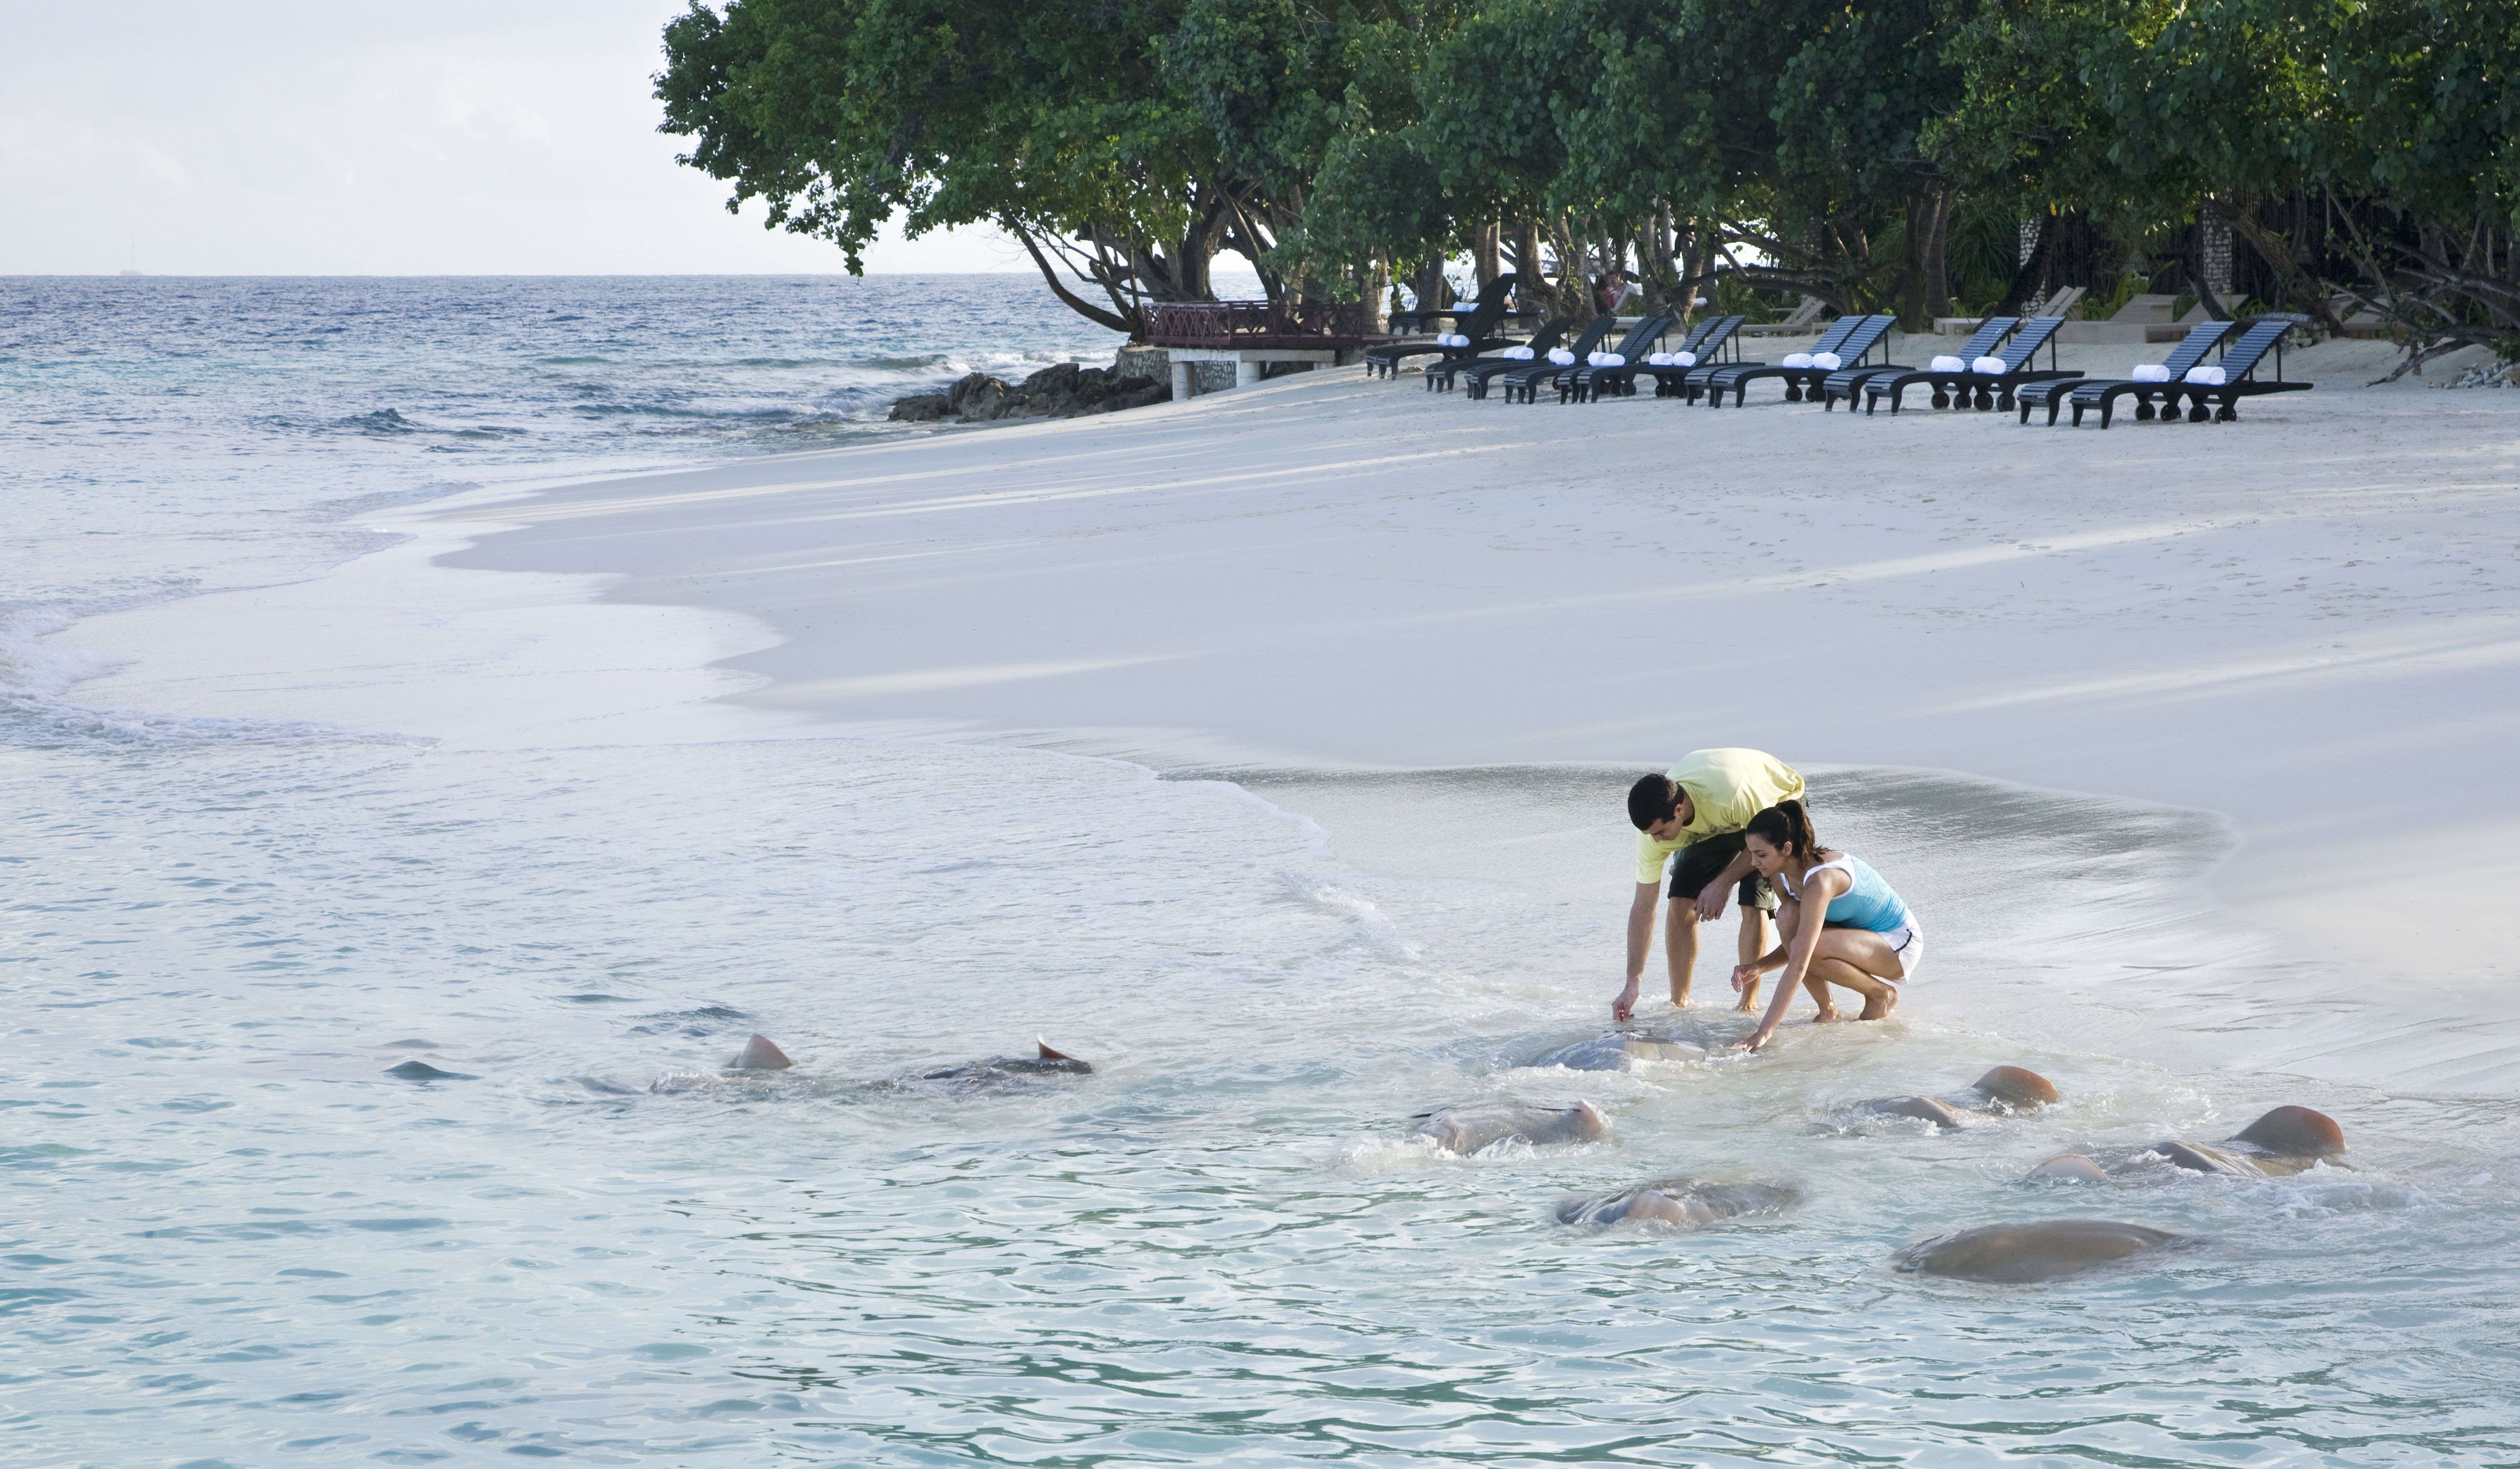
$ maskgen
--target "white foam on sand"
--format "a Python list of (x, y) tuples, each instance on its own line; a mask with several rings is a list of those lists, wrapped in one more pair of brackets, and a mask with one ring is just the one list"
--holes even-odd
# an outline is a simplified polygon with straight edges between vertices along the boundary
[[(2243, 403), (2243, 423), (2046, 429), (1980, 413), (1823, 414), (1768, 391), (1737, 412), (1641, 398), (1581, 407), (1468, 402), (1337, 371), (1103, 419), (965, 431), (590, 484), (395, 518), (415, 539), (314, 583), (200, 599), (81, 623), (68, 642), (127, 661), (84, 699), (394, 730), (478, 744), (737, 736), (832, 729), (1026, 741), (1182, 766), (1426, 767), (1599, 761), (1645, 768), (1705, 743), (1757, 744), (1802, 764), (1930, 768), (2222, 814), (2239, 846), (2168, 849), (2156, 882), (2287, 934), (2290, 957), (2228, 992), (2154, 984), (2147, 1021), (2208, 1038), (2246, 1017), (2230, 1057), (2345, 1080), (2505, 1092), (2520, 1085), (2520, 1019), (2503, 934), (2520, 782), (2505, 754), (2520, 717), (2520, 403), (2503, 394), (2356, 389), (2365, 343), (2287, 359), (2318, 391)], [(1531, 837), (1598, 891), (1602, 974), (1614, 969), (1626, 840), (1613, 812), (1565, 849)], [(1484, 869), (1515, 836), (1487, 825), (1421, 843), (1431, 862)], [(1362, 852), (1410, 846), (1410, 816), (1387, 803), (1336, 837)], [(1956, 815), (1933, 839), (1966, 845), (1970, 823)], [(1977, 901), (2008, 901), (1998, 872)]]

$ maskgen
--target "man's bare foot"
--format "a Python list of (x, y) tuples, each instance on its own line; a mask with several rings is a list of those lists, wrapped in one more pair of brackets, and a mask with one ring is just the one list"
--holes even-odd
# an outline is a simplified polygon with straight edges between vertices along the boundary
[(1839, 1011), (1833, 1007), (1823, 1007), (1817, 1010), (1814, 1017), (1814, 1023), (1825, 1023), (1843, 1020), (1847, 1018)]
[(1878, 1020), (1888, 1018), (1899, 1002), (1899, 994), (1896, 989), (1885, 986), (1881, 993), (1868, 997), (1859, 1018), (1863, 1020)]

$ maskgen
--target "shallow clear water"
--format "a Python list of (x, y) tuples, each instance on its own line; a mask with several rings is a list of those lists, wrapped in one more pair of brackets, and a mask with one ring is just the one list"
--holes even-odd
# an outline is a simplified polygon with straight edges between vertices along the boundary
[[(2197, 1066), (2194, 1038), (2149, 1049), (2110, 997), (2232, 941), (2184, 907), (2225, 838), (2210, 818), (1908, 772), (1819, 772), (1822, 830), (1879, 865), (1926, 916), (1930, 967), (1893, 1024), (1788, 1029), (1771, 1052), (1602, 1076), (1511, 1064), (1598, 1028), (1628, 882), (1616, 772), (1573, 768), (1180, 779), (1063, 753), (845, 738), (474, 752), (317, 729), (78, 712), (75, 689), (46, 688), (0, 725), (0, 1158), (15, 1206), (0, 1225), (0, 1434), (14, 1463), (410, 1463), (506, 1454), (685, 1464), (1602, 1463), (2494, 1463), (2515, 1456), (2514, 1150), (2507, 1103), (2414, 1101)], [(135, 469), (130, 509), (107, 486), (61, 498), (60, 534), (114, 531), (112, 554), (49, 563), (66, 601), (190, 564), (206, 586), (315, 558), (319, 473), (277, 501)], [(1960, 1285), (1893, 1272), (1898, 1247), (1958, 1225), (2072, 1215), (2128, 1219), (2201, 1237), (2200, 1246), (2038, 1288)], [(2180, 1175), (2133, 1161), (2154, 1139), (2217, 1140), (2279, 1100), (2330, 1110), (2349, 1130), (2353, 1167), (2251, 1183)], [(1798, 1184), (1794, 1212), (1697, 1233), (1560, 1226), (1557, 1199), (1674, 1176)], [(1488, 1096), (1595, 1100), (1614, 1122), (1601, 1143), (1448, 1159), (1405, 1140), (1414, 1113)], [(2030, 1064), (2065, 1091), (2060, 1108), (1944, 1134), (1864, 1113), (1866, 1097), (1958, 1091), (1994, 1062)], [(997, 1091), (898, 1081), (917, 1068), (1025, 1049), (1039, 1033), (1097, 1073)], [(2071, 1147), (2124, 1166), (2107, 1187), (2025, 1183), (2031, 1164)], [(754, 1029), (788, 1047), (795, 1071), (742, 1081), (715, 1070)], [(393, 479), (357, 435), (327, 470), (337, 491)], [(1705, 1007), (1645, 1017), (1720, 1043), (1746, 1024)], [(384, 1072), (415, 1057), (470, 1080), (407, 1083)]]

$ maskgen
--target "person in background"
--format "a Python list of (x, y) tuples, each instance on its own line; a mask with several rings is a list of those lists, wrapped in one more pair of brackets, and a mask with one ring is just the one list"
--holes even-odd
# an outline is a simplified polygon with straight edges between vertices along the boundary
[[(1637, 828), (1636, 886), (1628, 918), (1626, 983), (1611, 1004), (1615, 1021), (1631, 1019), (1653, 936), (1655, 910), (1669, 868), (1669, 915), (1665, 938), (1672, 1003), (1688, 1005), (1698, 944), (1698, 925), (1721, 917), (1728, 897), (1736, 897), (1742, 915), (1737, 957), (1746, 964), (1767, 950), (1767, 917), (1778, 905), (1773, 888), (1752, 869), (1742, 832), (1752, 817), (1780, 801), (1801, 799), (1806, 789), (1799, 774), (1771, 755), (1743, 747), (1691, 751), (1665, 774), (1641, 777), (1628, 795), (1629, 816)], [(1756, 1004), (1756, 984), (1743, 991), (1737, 1008), (1747, 1011)]]
[(1770, 1009), (1744, 1046), (1756, 1051), (1773, 1036), (1796, 987), (1807, 988), (1819, 1003), (1821, 1021), (1839, 1019), (1826, 989), (1833, 984), (1864, 997), (1863, 1020), (1887, 1019), (1900, 1001), (1899, 986), (1915, 977), (1924, 948), (1920, 928), (1903, 900), (1875, 870), (1856, 858), (1819, 843), (1803, 802), (1789, 798), (1756, 814), (1744, 829), (1745, 850), (1756, 871), (1780, 890), (1778, 948), (1735, 967), (1732, 983), (1747, 997), (1755, 995), (1763, 972), (1783, 968)]
[(1615, 268), (1599, 280), (1596, 288), (1598, 308), (1601, 314), (1614, 314), (1627, 295), (1631, 282), (1624, 268)]

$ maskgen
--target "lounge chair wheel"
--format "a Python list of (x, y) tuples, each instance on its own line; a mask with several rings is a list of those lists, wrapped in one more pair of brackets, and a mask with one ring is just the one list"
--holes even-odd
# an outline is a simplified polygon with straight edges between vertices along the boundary
[(1936, 385), (1931, 400), (1931, 406), (1938, 410), (1951, 408), (1952, 404), (1951, 396), (1942, 386)]
[(2228, 423), (2236, 422), (2237, 417), (2234, 404), (2225, 403), (2216, 415), (2217, 422)]
[(2188, 422), (2201, 423), (2209, 421), (2211, 414), (2201, 397), (2193, 406), (2188, 416)]
[(2140, 422), (2152, 420), (2156, 415), (2155, 408), (2148, 397), (2138, 401), (2134, 417)]

